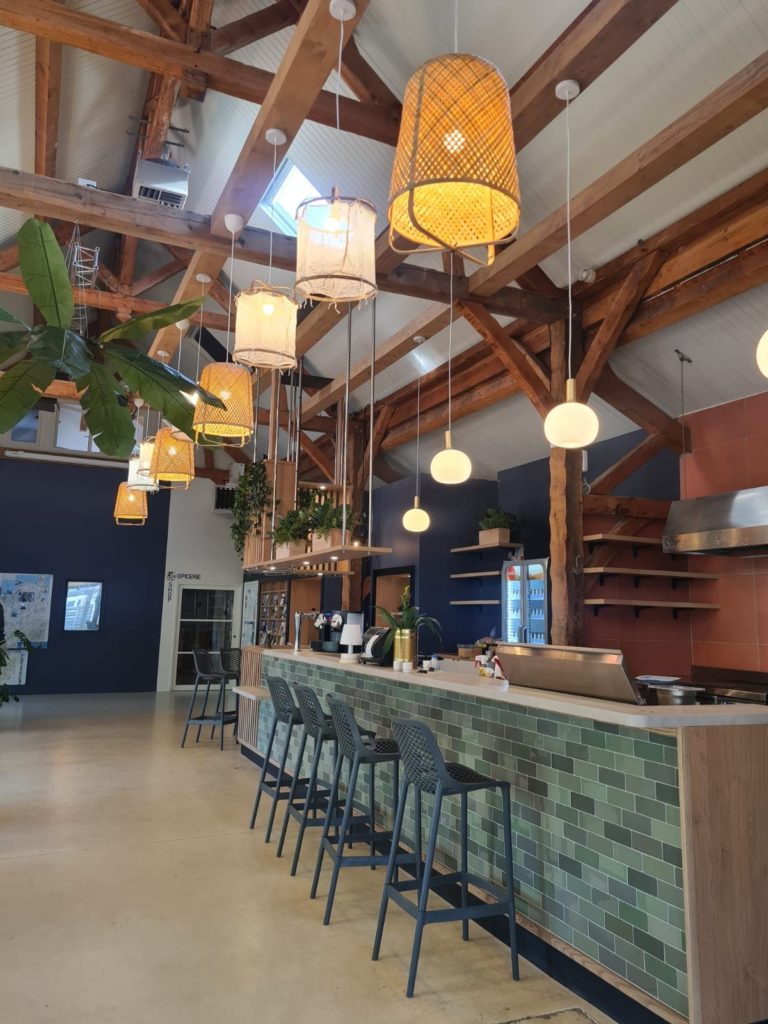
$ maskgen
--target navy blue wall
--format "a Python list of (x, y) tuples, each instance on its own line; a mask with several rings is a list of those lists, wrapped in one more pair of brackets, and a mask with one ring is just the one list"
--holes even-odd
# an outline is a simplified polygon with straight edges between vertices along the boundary
[[(0, 462), (0, 572), (46, 573), (54, 576), (48, 647), (29, 654), (26, 693), (153, 691), (156, 685), (168, 523), (169, 494), (150, 495), (150, 516), (144, 528), (115, 527), (112, 514), (116, 491), (125, 471), (7, 460)], [(103, 581), (101, 625), (99, 632), (63, 632), (66, 590), (68, 580)]]

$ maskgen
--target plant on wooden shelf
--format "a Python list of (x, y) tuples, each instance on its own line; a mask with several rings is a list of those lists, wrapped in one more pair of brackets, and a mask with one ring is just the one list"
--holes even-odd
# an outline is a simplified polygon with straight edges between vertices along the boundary
[(312, 540), (312, 552), (319, 552), (326, 551), (332, 548), (341, 547), (342, 543), (344, 516), (344, 511), (346, 506), (346, 519), (347, 539), (349, 539), (357, 526), (357, 519), (349, 505), (336, 505), (328, 500), (322, 503), (317, 503), (311, 506), (308, 513), (311, 524)]
[(231, 528), (231, 534), (236, 551), (242, 556), (248, 535), (253, 532), (257, 536), (261, 534), (261, 517), (271, 503), (272, 488), (267, 478), (266, 463), (263, 459), (246, 466), (236, 486), (232, 509), (234, 519)]
[(271, 533), (271, 538), (275, 541), (277, 559), (297, 556), (306, 553), (311, 524), (305, 510), (301, 509), (292, 509), (279, 519)]
[(129, 400), (132, 393), (137, 393), (176, 428), (191, 437), (195, 395), (221, 408), (224, 404), (181, 373), (131, 347), (130, 343), (140, 341), (149, 331), (175, 324), (192, 316), (202, 302), (198, 298), (133, 318), (102, 333), (96, 340), (83, 337), (71, 329), (76, 301), (68, 267), (51, 226), (34, 218), (26, 221), (16, 236), (22, 280), (43, 321), (32, 327), (10, 311), (0, 309), (0, 323), (14, 326), (0, 335), (0, 435), (18, 423), (33, 407), (58, 376), (75, 382), (86, 425), (99, 449), (109, 456), (128, 457), (137, 443)]
[(416, 663), (419, 631), (423, 626), (439, 640), (443, 637), (440, 624), (435, 618), (420, 614), (420, 608), (412, 604), (410, 586), (405, 586), (401, 594), (400, 608), (393, 613), (379, 606), (375, 607), (389, 628), (384, 643), (383, 653), (388, 654), (394, 643), (394, 660)]
[(518, 525), (517, 518), (499, 507), (487, 508), (485, 515), (479, 521), (479, 533), (478, 542), (479, 546), (502, 546), (510, 543), (511, 533)]

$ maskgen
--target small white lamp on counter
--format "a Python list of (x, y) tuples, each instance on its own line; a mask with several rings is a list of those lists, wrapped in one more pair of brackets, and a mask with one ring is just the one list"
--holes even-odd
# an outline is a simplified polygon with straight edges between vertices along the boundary
[(340, 639), (340, 645), (349, 647), (347, 651), (340, 654), (340, 662), (357, 662), (359, 655), (353, 652), (353, 647), (362, 645), (362, 627), (358, 624), (346, 623), (343, 627)]

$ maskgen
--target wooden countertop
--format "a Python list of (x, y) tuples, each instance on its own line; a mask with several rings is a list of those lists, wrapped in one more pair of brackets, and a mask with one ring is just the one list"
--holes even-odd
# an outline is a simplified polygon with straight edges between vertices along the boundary
[[(263, 657), (271, 657), (368, 676), (378, 677), (395, 684), (416, 685), (469, 696), (473, 696), (631, 728), (646, 729), (671, 729), (708, 726), (768, 725), (768, 707), (748, 704), (688, 706), (638, 706), (591, 698), (513, 686), (507, 683), (449, 671), (402, 674), (388, 668), (339, 662), (338, 656), (305, 651), (295, 654), (292, 649), (271, 648), (263, 652)], [(258, 700), (269, 695), (263, 688), (243, 688), (234, 689), (243, 696)]]

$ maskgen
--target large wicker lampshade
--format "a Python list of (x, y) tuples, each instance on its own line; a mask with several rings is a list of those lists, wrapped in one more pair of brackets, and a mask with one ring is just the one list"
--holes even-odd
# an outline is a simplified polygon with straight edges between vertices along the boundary
[(152, 461), (150, 470), (161, 488), (166, 489), (186, 490), (195, 475), (194, 460), (194, 444), (189, 440), (175, 437), (170, 427), (163, 427), (158, 432), (154, 440)]
[(141, 491), (154, 492), (158, 490), (157, 480), (151, 475), (151, 464), (154, 441), (145, 441), (139, 445), (139, 454), (129, 459), (128, 476), (127, 485), (129, 489)]
[(253, 431), (254, 420), (251, 377), (247, 368), (231, 363), (210, 363), (203, 368), (200, 378), (200, 387), (221, 400), (225, 408), (210, 405), (200, 399), (195, 406), (193, 424), (196, 443), (205, 446), (222, 446), (243, 447), (248, 441)]
[(388, 215), (390, 224), (390, 244), (398, 251), (412, 251), (412, 246), (399, 247), (401, 237), (428, 249), (454, 250), (479, 262), (469, 249), (482, 246), (487, 248), (486, 263), (494, 261), (495, 244), (512, 238), (519, 226), (520, 208), (519, 189), (509, 97), (505, 81), (494, 65), (470, 54), (447, 54), (427, 62), (415, 72), (407, 85), (391, 181)]
[(259, 284), (238, 294), (236, 301), (236, 326), (233, 359), (244, 365), (271, 370), (287, 370), (297, 367), (296, 348), (296, 329), (298, 304), (284, 291), (275, 287)]
[(116, 526), (143, 526), (148, 516), (147, 492), (134, 490), (129, 488), (127, 482), (121, 482), (118, 488), (113, 513)]
[(372, 298), (376, 295), (375, 244), (376, 210), (371, 204), (365, 200), (343, 197), (335, 189), (330, 197), (320, 197), (304, 201), (297, 209), (297, 262), (295, 292), (300, 299), (322, 302), (346, 302), (353, 303)]

